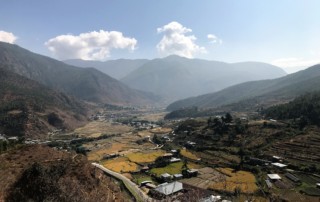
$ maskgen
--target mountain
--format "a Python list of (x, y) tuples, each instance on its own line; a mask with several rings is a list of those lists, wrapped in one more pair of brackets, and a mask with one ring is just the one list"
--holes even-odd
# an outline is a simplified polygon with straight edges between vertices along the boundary
[(124, 77), (141, 66), (147, 62), (149, 61), (145, 59), (137, 59), (133, 60), (127, 59), (109, 60), (104, 62), (97, 61), (93, 61), (77, 59), (70, 59), (72, 60), (68, 60), (62, 61), (70, 65), (76, 66), (79, 67), (92, 67), (116, 79), (120, 79)]
[(146, 93), (132, 89), (115, 79), (93, 68), (81, 68), (69, 65), (51, 58), (36, 54), (31, 52), (16, 45), (0, 42), (0, 63), (5, 65), (6, 69), (38, 82), (49, 87), (88, 101), (108, 103), (119, 104), (141, 105), (153, 103), (156, 98), (150, 93)]
[(0, 133), (9, 135), (20, 136), (25, 135), (29, 137), (41, 137), (56, 128), (63, 129), (74, 129), (87, 121), (86, 115), (87, 111), (87, 105), (71, 97), (59, 92), (57, 92), (34, 81), (23, 77), (15, 73), (8, 71), (3, 64), (0, 64)]
[(175, 102), (171, 104), (166, 108), (169, 110), (175, 110), (180, 108), (187, 107), (196, 106), (202, 108), (211, 108), (229, 104), (241, 101), (247, 101), (251, 99), (255, 99), (259, 102), (263, 103), (269, 102), (273, 100), (290, 100), (304, 93), (309, 92), (320, 90), (320, 65), (315, 65), (305, 70), (279, 78), (275, 79), (248, 82), (237, 85), (232, 86), (215, 93), (206, 94), (196, 97), (189, 98)]
[(152, 60), (147, 62), (139, 68), (120, 80), (133, 88), (158, 94), (170, 101), (217, 91), (229, 86), (247, 81), (281, 77), (287, 74), (282, 69), (275, 66), (263, 63), (253, 62), (236, 63), (230, 64), (222, 62), (202, 60), (198, 59), (189, 59), (173, 55), (165, 58)]

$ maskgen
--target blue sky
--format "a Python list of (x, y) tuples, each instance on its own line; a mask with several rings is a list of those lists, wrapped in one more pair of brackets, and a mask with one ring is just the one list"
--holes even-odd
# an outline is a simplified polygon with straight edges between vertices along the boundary
[(151, 58), (162, 57), (172, 54), (177, 54), (182, 56), (229, 62), (250, 61), (258, 61), (271, 63), (284, 67), (286, 71), (291, 72), (320, 62), (320, 1), (314, 0), (275, 0), (257, 1), (223, 0), (219, 1), (209, 0), (198, 1), (184, 0), (164, 0), (160, 1), (142, 0), (93, 1), (59, 0), (52, 1), (38, 0), (12, 0), (0, 2), (0, 40), (11, 42), (35, 52), (59, 59), (65, 59), (77, 57), (84, 59), (91, 59), (104, 60), (122, 58)]

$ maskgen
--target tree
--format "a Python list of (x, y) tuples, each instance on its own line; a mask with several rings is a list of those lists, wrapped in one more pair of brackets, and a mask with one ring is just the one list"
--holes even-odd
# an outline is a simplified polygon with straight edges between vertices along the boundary
[(224, 120), (226, 124), (227, 123), (231, 123), (233, 119), (233, 118), (230, 113), (227, 113)]

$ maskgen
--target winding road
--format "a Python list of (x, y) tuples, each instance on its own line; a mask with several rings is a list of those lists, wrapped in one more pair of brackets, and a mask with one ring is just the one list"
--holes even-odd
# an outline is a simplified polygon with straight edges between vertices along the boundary
[(116, 172), (112, 171), (97, 163), (92, 163), (92, 165), (100, 169), (106, 173), (120, 180), (124, 183), (127, 188), (132, 194), (136, 199), (139, 202), (149, 202), (156, 201), (147, 195), (134, 183), (124, 176)]

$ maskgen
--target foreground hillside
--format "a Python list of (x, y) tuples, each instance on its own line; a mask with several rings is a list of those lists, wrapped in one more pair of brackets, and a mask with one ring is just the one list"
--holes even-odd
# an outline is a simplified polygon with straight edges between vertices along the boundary
[(91, 166), (84, 156), (56, 150), (46, 146), (34, 145), (32, 146), (25, 146), (19, 149), (15, 149), (0, 155), (0, 201), (126, 201), (123, 197), (124, 195), (117, 184), (111, 178), (107, 177), (98, 170)]
[(178, 101), (171, 104), (166, 108), (169, 110), (174, 110), (185, 107), (189, 107), (194, 106), (202, 108), (212, 108), (246, 100), (251, 100), (246, 102), (252, 104), (252, 99), (256, 103), (264, 103), (276, 101), (287, 101), (307, 92), (310, 92), (320, 90), (320, 65), (316, 65), (305, 70), (292, 74), (277, 79), (258, 81), (248, 82), (233, 86), (225, 89), (218, 92), (203, 95)]
[(88, 105), (78, 101), (74, 98), (68, 96), (64, 94), (52, 90), (36, 82), (6, 70), (2, 64), (0, 66), (0, 99), (1, 103), (0, 108), (0, 133), (10, 135), (18, 136), (25, 135), (27, 136), (40, 137), (47, 134), (47, 132), (56, 128), (61, 129), (73, 129), (83, 124), (87, 121), (87, 117)]
[(137, 90), (134, 90), (105, 74), (93, 68), (80, 68), (66, 64), (62, 62), (40, 55), (31, 52), (16, 45), (0, 42), (0, 62), (6, 69), (38, 82), (53, 89), (58, 90), (88, 101), (107, 103), (141, 105), (154, 103), (156, 98), (149, 93), (145, 93)]
[(248, 81), (266, 79), (277, 78), (285, 75), (286, 73), (280, 68), (269, 64), (254, 62), (249, 62), (229, 64), (221, 62), (196, 59), (189, 59), (173, 55), (165, 58), (151, 60), (142, 65), (141, 67), (132, 72), (121, 80), (133, 88), (158, 94), (170, 101), (217, 91), (232, 85)]

